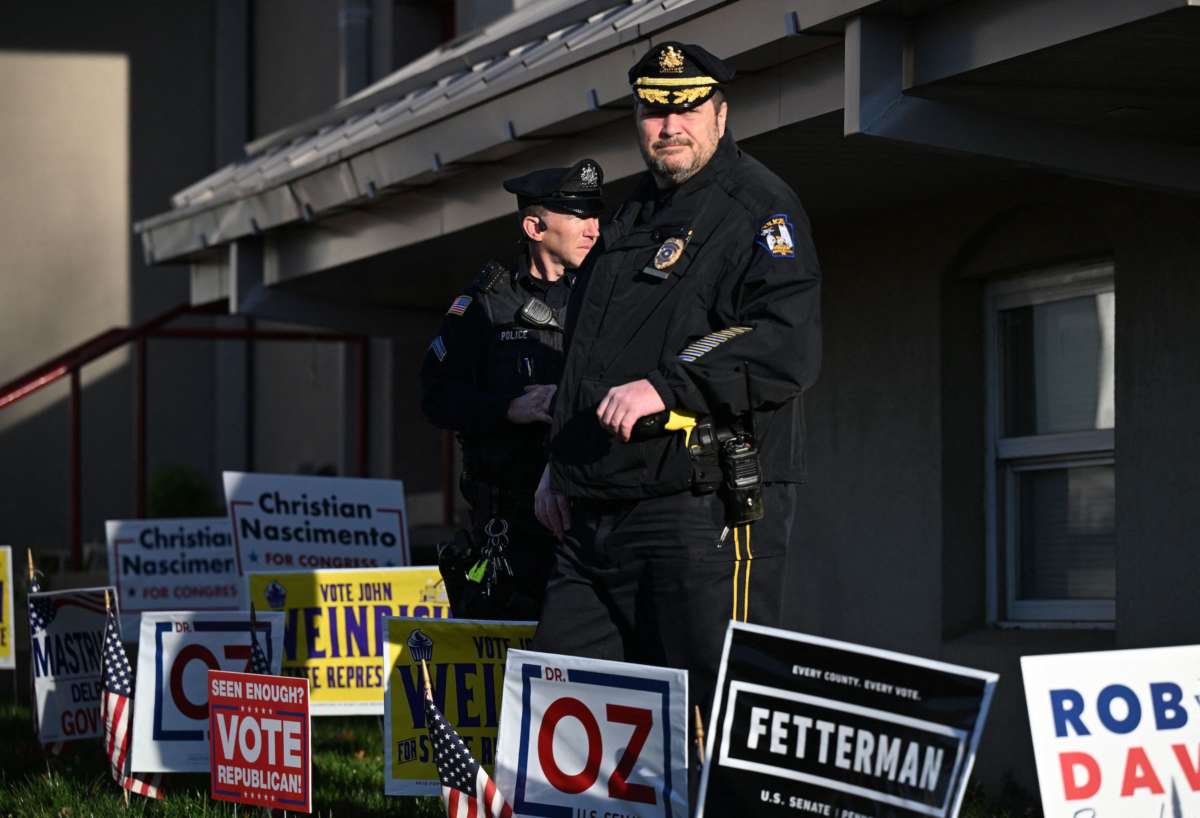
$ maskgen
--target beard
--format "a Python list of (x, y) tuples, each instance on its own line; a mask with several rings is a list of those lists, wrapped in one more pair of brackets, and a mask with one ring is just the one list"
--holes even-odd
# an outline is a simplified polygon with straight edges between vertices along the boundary
[[(643, 158), (649, 170), (657, 179), (670, 185), (678, 186), (687, 181), (705, 166), (715, 151), (715, 138), (713, 142), (713, 150), (706, 152), (699, 150), (692, 140), (682, 137), (672, 139), (655, 141), (648, 150), (639, 143)], [(680, 162), (676, 157), (673, 164), (669, 164), (670, 159), (652, 152), (671, 146), (680, 146), (693, 148), (690, 158), (687, 162)]]

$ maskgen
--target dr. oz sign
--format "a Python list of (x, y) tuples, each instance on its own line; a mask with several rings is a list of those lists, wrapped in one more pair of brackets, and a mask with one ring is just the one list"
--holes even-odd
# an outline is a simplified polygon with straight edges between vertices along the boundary
[(207, 679), (209, 704), (211, 792), (214, 799), (292, 811), (311, 812), (310, 723), (307, 680), (214, 670), (209, 670)]
[(276, 571), (403, 566), (410, 564), (403, 482), (399, 481), (224, 472), (224, 486), (240, 572), (271, 570)]
[[(250, 611), (197, 613), (187, 612), (142, 614), (137, 667), (132, 765), (133, 771), (158, 772), (203, 772), (209, 769), (208, 727), (209, 723), (207, 674), (209, 670), (248, 671), (251, 656)], [(257, 613), (257, 640), (273, 673), (279, 672), (284, 619), (280, 613)]]
[(535, 815), (562, 818), (613, 816), (644, 818), (688, 818), (687, 727), (686, 671), (681, 670), (521, 651), (509, 649), (498, 745), (506, 749), (496, 757), (496, 783), (499, 790), (509, 796), (514, 815)]
[(1148, 649), (1021, 657), (1021, 665), (1044, 814), (1087, 818), (1107, 818), (1114, 816), (1190, 816), (1200, 814), (1200, 645)]
[(193, 518), (188, 519), (132, 520), (111, 520), (106, 523), (109, 577), (116, 590), (121, 603), (123, 637), (130, 642), (137, 639), (139, 615), (144, 611), (179, 610), (231, 610), (239, 608), (243, 584), (239, 575), (230, 524), (226, 518)]

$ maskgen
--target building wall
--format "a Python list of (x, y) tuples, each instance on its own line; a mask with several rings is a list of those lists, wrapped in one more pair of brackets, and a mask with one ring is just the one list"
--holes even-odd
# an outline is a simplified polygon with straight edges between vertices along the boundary
[[(10, 193), (0, 225), (0, 378), (3, 383), (109, 327), (143, 320), (188, 299), (188, 280), (182, 268), (147, 269), (130, 222), (163, 210), (170, 194), (212, 169), (213, 78), (211, 5), (201, 0), (164, 4), (119, 0), (102, 4), (75, 2), (9, 4), (0, 34), (0, 110), (22, 113), (0, 119), (0, 142), (6, 161), (0, 171), (0, 186)], [(67, 547), (67, 387), (62, 382), (0, 412), (0, 516), (4, 521), (0, 541), (57, 549)], [(103, 519), (133, 514), (132, 386), (125, 353), (115, 353), (84, 369), (83, 428), (84, 540), (103, 541)], [(202, 468), (209, 466), (208, 440), (189, 432), (209, 426), (210, 411), (202, 397), (212, 390), (204, 343), (177, 354), (152, 347), (151, 360), (163, 364), (151, 381), (150, 452)]]
[[(1021, 655), (1193, 643), (1200, 638), (1189, 577), (1200, 575), (1200, 553), (1194, 548), (1196, 479), (1192, 465), (1200, 455), (1200, 439), (1193, 422), (1200, 412), (1200, 380), (1192, 352), (1200, 338), (1191, 311), (1199, 301), (1194, 270), (1200, 261), (1200, 244), (1187, 226), (1198, 211), (1191, 200), (1033, 174), (1016, 184), (967, 189), (948, 197), (878, 213), (814, 214), (815, 237), (825, 273), (824, 319), (826, 351), (822, 375), (808, 396), (810, 483), (804, 490), (804, 534), (793, 546), (785, 624), (800, 630), (998, 671), (1002, 675), (974, 774), (996, 792), (1010, 779), (1033, 795), (1037, 786), (1019, 667)], [(998, 630), (986, 625), (982, 285), (997, 277), (1068, 261), (1111, 257), (1117, 268), (1117, 619), (1115, 628)], [(791, 180), (803, 195), (803, 179)]]

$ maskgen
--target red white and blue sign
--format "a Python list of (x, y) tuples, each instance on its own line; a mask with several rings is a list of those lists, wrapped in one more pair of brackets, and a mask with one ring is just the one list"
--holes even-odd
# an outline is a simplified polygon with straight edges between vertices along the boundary
[(35, 713), (38, 740), (44, 744), (103, 736), (104, 726), (100, 711), (103, 633), (105, 625), (105, 593), (115, 597), (112, 587), (96, 587), (65, 591), (30, 593), (28, 597)]
[(498, 745), (506, 749), (497, 758), (495, 783), (508, 800), (515, 816), (543, 816), (547, 818), (574, 818), (580, 815), (635, 815), (639, 818), (687, 818), (687, 682), (683, 670), (513, 650), (508, 651)]
[(311, 812), (311, 727), (308, 679), (210, 670), (207, 675), (209, 708), (211, 792), (214, 799), (279, 810)]
[[(134, 732), (132, 748), (132, 770), (139, 772), (206, 772), (209, 768), (208, 670), (247, 672), (251, 669), (250, 611), (234, 612), (178, 612), (146, 613), (142, 615), (137, 663), (136, 694), (134, 698)], [(259, 612), (256, 621), (258, 643), (272, 672), (278, 673), (281, 665), (284, 619), (282, 612)]]
[(1094, 818), (1102, 816), (1200, 816), (1200, 646), (1188, 646), (1021, 657), (1021, 665), (1044, 814)]

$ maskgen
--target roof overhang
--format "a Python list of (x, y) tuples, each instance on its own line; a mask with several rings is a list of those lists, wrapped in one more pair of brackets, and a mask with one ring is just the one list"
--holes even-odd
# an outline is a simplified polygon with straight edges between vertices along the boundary
[[(176, 209), (138, 225), (150, 261), (191, 260), (194, 296), (229, 296), (235, 311), (259, 290), (373, 258), (429, 259), (405, 249), (434, 242), (443, 256), (481, 257), (485, 249), (457, 246), (452, 237), (492, 235), (472, 229), (514, 212), (514, 202), (499, 186), (506, 177), (588, 156), (599, 159), (614, 190), (644, 168), (631, 144), (626, 69), (654, 43), (668, 38), (701, 42), (739, 67), (734, 91), (734, 132), (741, 139), (788, 133), (789, 145), (769, 144), (778, 155), (783, 147), (813, 163), (836, 152), (845, 171), (837, 186), (855, 185), (869, 202), (872, 182), (853, 160), (874, 159), (883, 172), (912, 158), (912, 168), (925, 168), (923, 156), (955, 154), (1114, 182), (1185, 192), (1200, 190), (1193, 147), (1200, 136), (1200, 95), (1195, 94), (1200, 55), (1191, 45), (1200, 33), (1200, 14), (1189, 0), (905, 0), (862, 0), (624, 2), (599, 9), (564, 2), (549, 5), (557, 15), (581, 8), (592, 16), (488, 58), (481, 43), (453, 46), (483, 60), (467, 70), (464, 60), (429, 88), (409, 87), (438, 73), (426, 64), (408, 68), (318, 121), (250, 146), (263, 151), (177, 194)], [(1165, 88), (1147, 117), (1137, 120), (1112, 114)], [(836, 115), (847, 139), (833, 149), (828, 123)], [(506, 27), (504, 46), (531, 33)], [(1128, 62), (1114, 70), (1113, 50)]]

